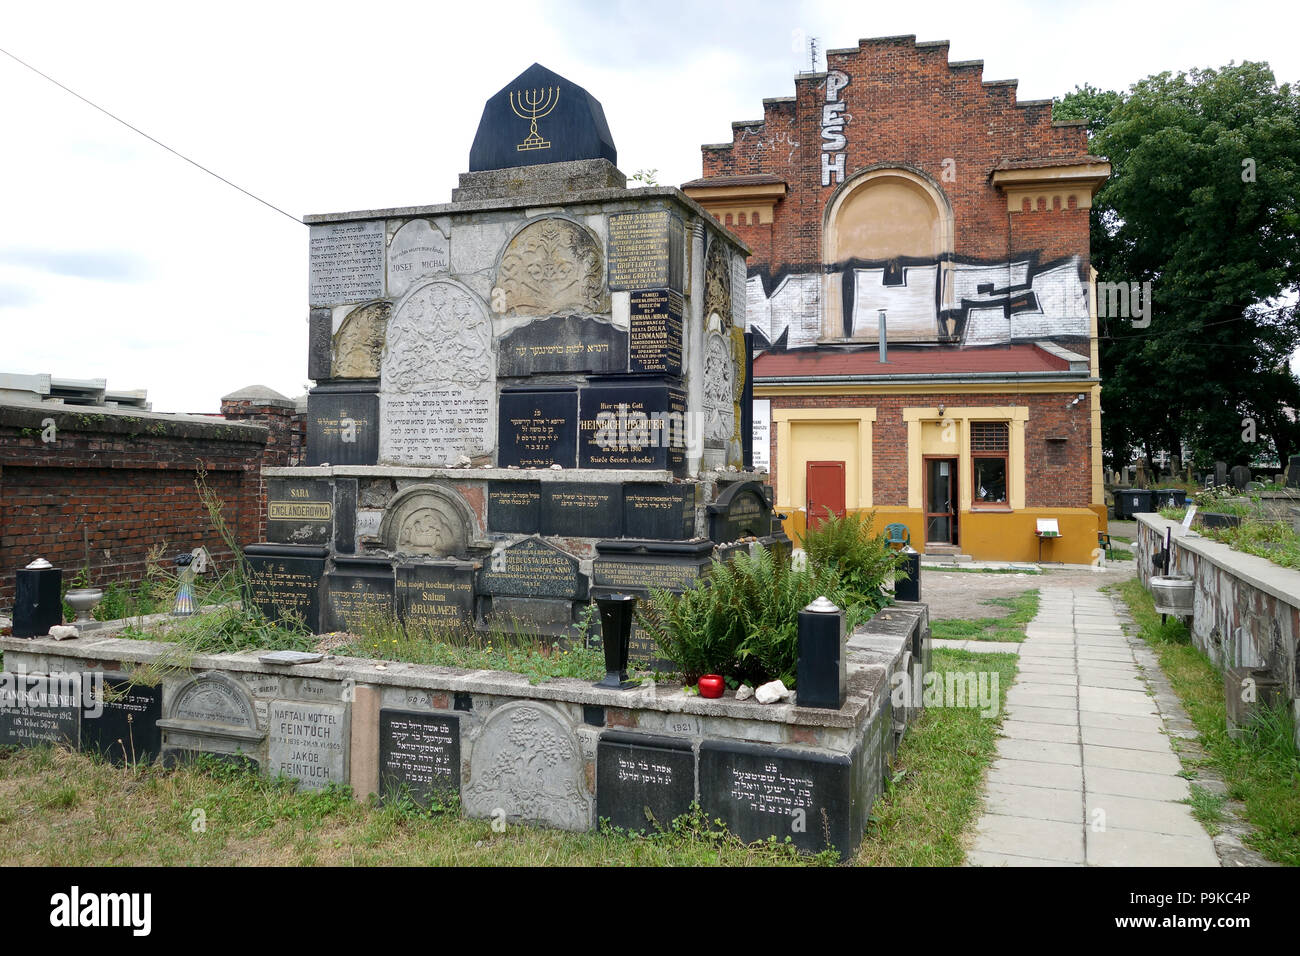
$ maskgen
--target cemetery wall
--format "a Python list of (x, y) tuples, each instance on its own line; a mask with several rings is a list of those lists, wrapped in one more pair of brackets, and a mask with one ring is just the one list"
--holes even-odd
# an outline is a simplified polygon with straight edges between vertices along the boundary
[(120, 686), (132, 668), (155, 660), (170, 645), (96, 635), (66, 642), (0, 638), (8, 683), (30, 675), (65, 675), (58, 685), (82, 696), (37, 714), (0, 699), (0, 742), (28, 744), (63, 741), (121, 760), (124, 752), (173, 764), (200, 752), (254, 762), (263, 772), (296, 777), (304, 789), (346, 783), (360, 799), (377, 792), (387, 798), (404, 788), (420, 803), (453, 796), (467, 816), (587, 832), (605, 818), (623, 829), (647, 829), (646, 808), (665, 826), (696, 802), (746, 840), (790, 837), (802, 850), (819, 851), (829, 843), (850, 854), (856, 848), (906, 726), (918, 714), (921, 698), (892, 694), (894, 685), (920, 688), (929, 665), (930, 632), (925, 604), (895, 604), (847, 638), (847, 702), (837, 710), (687, 696), (679, 685), (660, 684), (620, 692), (576, 680), (551, 680), (534, 686), (522, 675), (332, 657), (291, 667), (258, 652), (195, 656), (186, 670), (169, 671), (159, 687), (136, 686), (121, 702), (94, 691), (102, 712), (81, 707), (96, 678)]
[(258, 541), (262, 462), (268, 436), (267, 428), (212, 418), (70, 407), (0, 405), (0, 607), (13, 600), (15, 571), (41, 556), (63, 569), (65, 584), (88, 562), (93, 586), (141, 579), (150, 548), (165, 546), (168, 557), (204, 544), (222, 568), (231, 556), (212, 528), (195, 488), (196, 464), (203, 463), (209, 485), (225, 502), (224, 518), (241, 543)]
[(1194, 582), (1194, 601), (1191, 628), (1194, 644), (1220, 668), (1243, 667), (1264, 668), (1283, 685), (1297, 717), (1297, 739), (1300, 743), (1300, 571), (1277, 566), (1266, 559), (1234, 550), (1227, 545), (1184, 530), (1180, 524), (1153, 514), (1139, 514), (1136, 560), (1139, 579), (1148, 586), (1153, 573), (1153, 556), (1164, 548), (1166, 532), (1172, 531), (1170, 573), (1188, 575)]

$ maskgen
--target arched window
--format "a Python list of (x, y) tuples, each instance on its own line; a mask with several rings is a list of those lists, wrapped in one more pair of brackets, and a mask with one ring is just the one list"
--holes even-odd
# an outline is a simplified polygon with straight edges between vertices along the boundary
[(953, 218), (950, 205), (939, 186), (919, 172), (896, 167), (880, 167), (861, 171), (842, 186), (827, 205), (823, 236), (823, 260), (827, 267), (826, 309), (823, 328), (824, 338), (874, 342), (878, 337), (880, 309), (886, 312), (888, 341), (935, 341), (948, 335), (943, 319), (952, 297)]

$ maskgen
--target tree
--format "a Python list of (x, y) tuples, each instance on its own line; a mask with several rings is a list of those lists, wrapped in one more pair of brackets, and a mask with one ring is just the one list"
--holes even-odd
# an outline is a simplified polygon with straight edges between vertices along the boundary
[(1300, 276), (1300, 93), (1286, 84), (1279, 86), (1267, 64), (1247, 62), (1225, 68), (1151, 75), (1123, 93), (1082, 86), (1055, 103), (1054, 118), (1087, 120), (1091, 152), (1109, 158), (1113, 175), (1099, 191), (1092, 208), (1092, 255), (1102, 281), (1151, 284), (1150, 326), (1110, 315), (1100, 318), (1104, 444), (1112, 466), (1127, 463), (1129, 448), (1177, 453), (1185, 440), (1203, 468), (1216, 458), (1238, 463), (1261, 457), (1259, 441), (1269, 440), (1280, 461), (1300, 450), (1300, 430), (1281, 407), (1300, 408), (1300, 385), (1286, 363), (1300, 344), (1300, 307), (1293, 300)]

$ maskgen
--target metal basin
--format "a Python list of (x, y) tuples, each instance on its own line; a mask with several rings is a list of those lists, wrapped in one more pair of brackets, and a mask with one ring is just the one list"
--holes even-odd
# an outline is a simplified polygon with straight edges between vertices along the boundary
[(1152, 577), (1149, 584), (1157, 613), (1175, 615), (1181, 617), (1189, 617), (1193, 615), (1194, 583), (1189, 575), (1158, 575)]

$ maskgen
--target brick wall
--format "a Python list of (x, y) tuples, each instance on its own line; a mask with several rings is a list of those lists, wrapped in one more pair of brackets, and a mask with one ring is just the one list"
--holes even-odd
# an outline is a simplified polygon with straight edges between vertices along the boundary
[[(932, 407), (942, 404), (951, 409), (975, 406), (1028, 407), (1024, 444), (1026, 489), (1025, 507), (1088, 507), (1091, 502), (1091, 392), (1085, 389), (1088, 399), (1071, 408), (1066, 408), (1075, 393), (1016, 394), (1000, 393), (780, 396), (771, 397), (771, 409), (874, 407), (878, 413), (872, 428), (872, 482), (874, 506), (907, 507), (907, 426), (902, 417), (903, 408)], [(771, 485), (777, 486), (777, 428), (771, 428)]]
[(196, 417), (125, 413), (110, 409), (0, 405), (0, 607), (12, 606), (16, 570), (39, 556), (62, 568), (67, 582), (85, 565), (88, 539), (91, 582), (95, 585), (140, 579), (149, 549), (164, 545), (168, 557), (205, 544), (221, 568), (230, 555), (212, 528), (194, 484), (198, 462), (206, 468), (208, 485), (225, 501), (224, 518), (241, 544), (260, 540), (262, 454), (268, 447), (268, 429), (258, 426)]
[[(1087, 132), (1081, 125), (1053, 125), (1050, 101), (1017, 102), (1015, 81), (984, 81), (981, 62), (949, 64), (947, 43), (917, 44), (912, 36), (863, 40), (856, 49), (827, 52), (827, 70), (847, 73), (852, 80), (841, 92), (846, 115), (845, 175), (876, 164), (903, 165), (923, 172), (942, 189), (954, 212), (956, 256), (986, 261), (1003, 260), (1018, 252), (1036, 250), (1043, 262), (1078, 254), (1082, 259), (1081, 274), (1086, 275), (1089, 255), (1088, 211), (1067, 200), (1065, 208), (1041, 208), (1008, 213), (1006, 197), (989, 178), (1001, 161), (1056, 159), (1064, 163), (1081, 161), (1087, 154)], [(749, 266), (775, 274), (822, 263), (821, 235), (823, 210), (839, 183), (822, 186), (822, 124), (826, 90), (824, 73), (795, 77), (795, 96), (764, 100), (762, 121), (733, 123), (733, 143), (703, 148), (703, 177), (762, 174), (778, 176), (788, 184), (790, 194), (776, 204), (771, 224), (755, 224), (750, 217), (726, 215), (723, 221), (755, 250)]]

